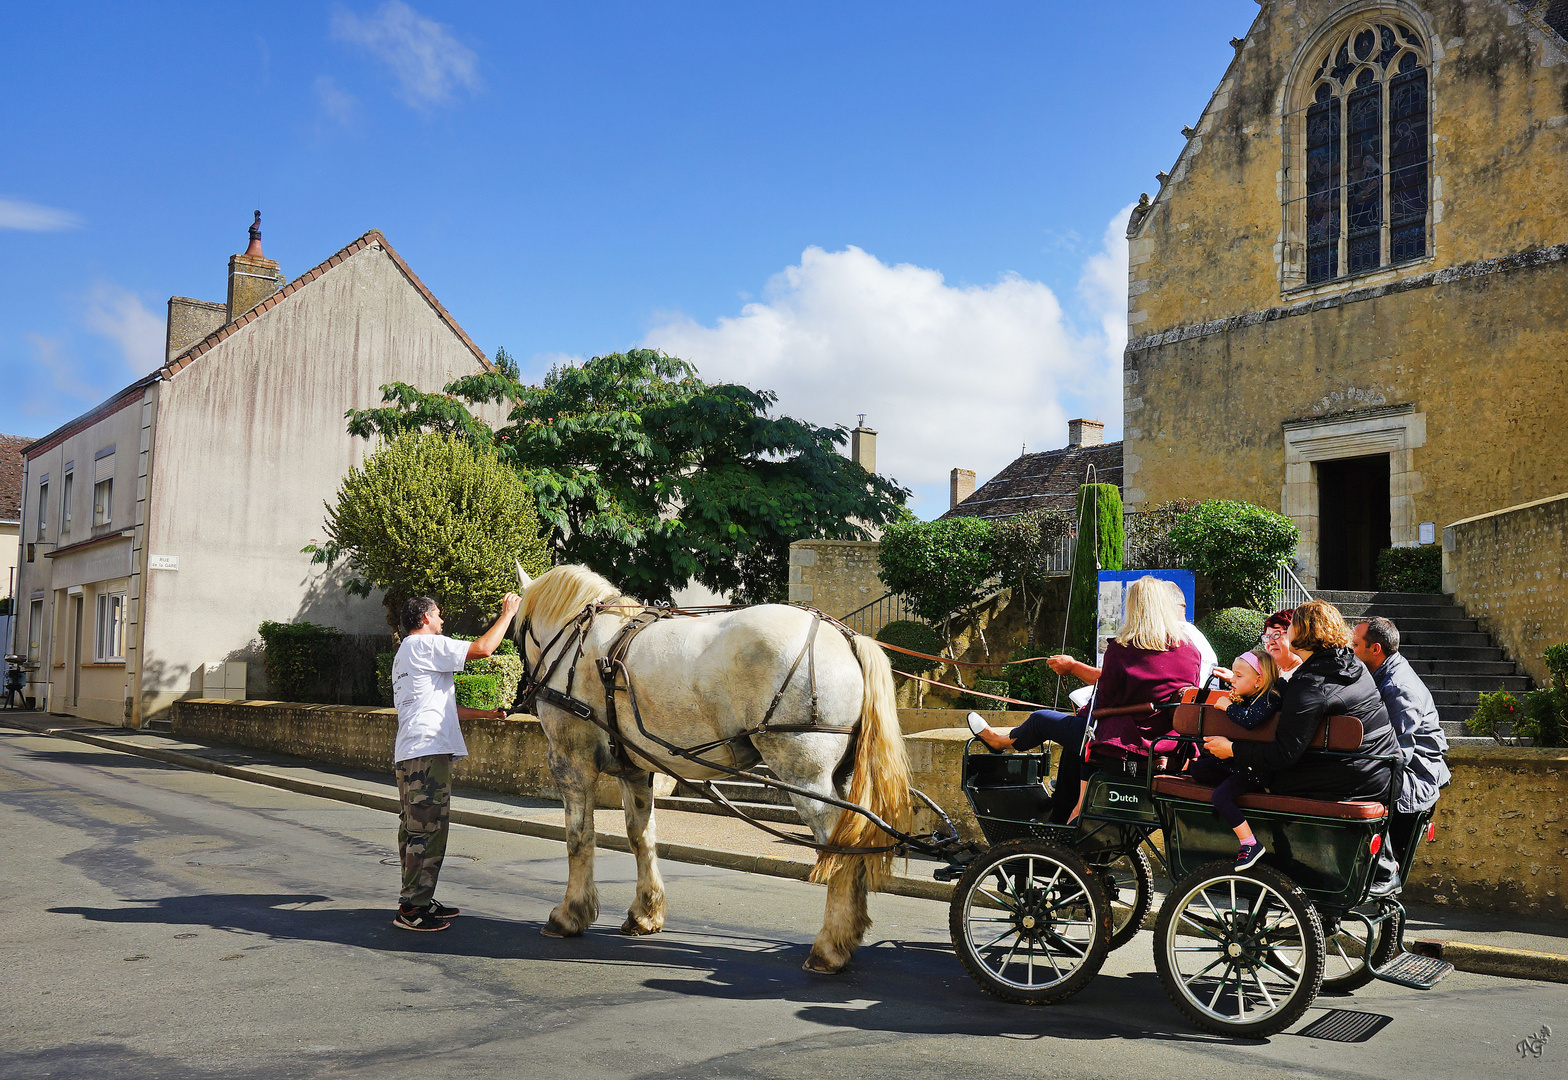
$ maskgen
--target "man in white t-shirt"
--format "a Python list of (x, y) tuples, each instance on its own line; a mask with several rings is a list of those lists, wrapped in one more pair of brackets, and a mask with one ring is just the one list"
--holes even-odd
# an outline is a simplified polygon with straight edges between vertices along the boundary
[(1212, 646), (1205, 636), (1187, 617), (1185, 592), (1178, 583), (1171, 581), (1167, 582), (1180, 607), (1184, 633), (1200, 654), (1200, 664), (1197, 684), (1201, 686), (1217, 668), (1218, 658)]
[(416, 931), (444, 931), (459, 911), (436, 902), (433, 895), (444, 857), (449, 825), (452, 759), (468, 755), (458, 720), (507, 715), (505, 709), (480, 710), (457, 707), (454, 676), (470, 660), (493, 655), (521, 604), (520, 596), (509, 593), (503, 599), (501, 616), (473, 643), (442, 636), (443, 624), (438, 604), (426, 596), (405, 602), (399, 617), (405, 635), (392, 665), (392, 694), (399, 718), (394, 757), (401, 812), (399, 851), (402, 870), (402, 887), (395, 927)]

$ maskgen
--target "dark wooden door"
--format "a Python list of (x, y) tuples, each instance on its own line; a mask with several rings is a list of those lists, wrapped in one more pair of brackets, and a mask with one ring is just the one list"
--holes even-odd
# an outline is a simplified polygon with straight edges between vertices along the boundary
[(1319, 495), (1319, 588), (1368, 591), (1375, 589), (1376, 562), (1379, 551), (1391, 545), (1390, 520), (1390, 468), (1388, 454), (1367, 457), (1316, 463)]

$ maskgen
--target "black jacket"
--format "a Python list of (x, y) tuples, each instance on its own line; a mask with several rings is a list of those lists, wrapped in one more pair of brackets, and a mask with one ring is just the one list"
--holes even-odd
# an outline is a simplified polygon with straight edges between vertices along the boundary
[(1392, 764), (1385, 760), (1348, 759), (1306, 749), (1321, 721), (1334, 714), (1358, 717), (1364, 725), (1360, 753), (1390, 755), (1397, 751), (1397, 740), (1379, 692), (1370, 673), (1349, 648), (1316, 650), (1294, 673), (1286, 686), (1274, 743), (1234, 743), (1234, 765), (1251, 770), (1274, 794), (1323, 799), (1372, 799), (1384, 802), (1388, 797)]

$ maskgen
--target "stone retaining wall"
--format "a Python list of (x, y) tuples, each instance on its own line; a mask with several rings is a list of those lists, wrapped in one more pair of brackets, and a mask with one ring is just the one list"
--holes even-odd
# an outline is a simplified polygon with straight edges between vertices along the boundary
[[(1436, 840), (1423, 846), (1406, 893), (1409, 899), (1464, 908), (1568, 919), (1563, 866), (1568, 865), (1568, 751), (1530, 748), (1459, 747), (1448, 754), (1454, 778), (1438, 805)], [(285, 703), (193, 699), (175, 703), (173, 733), (182, 738), (292, 755), (348, 768), (390, 772), (396, 722), (394, 710)], [(530, 716), (463, 722), (470, 755), (454, 764), (454, 781), (459, 785), (510, 794), (558, 799), (547, 765), (547, 743), (539, 722)], [(914, 784), (950, 814), (965, 838), (980, 839), (980, 831), (960, 788), (962, 753), (970, 734), (965, 727), (949, 726), (963, 715), (952, 710), (902, 710)], [(619, 807), (618, 785), (605, 780), (598, 789), (599, 806)], [(1001, 729), (1020, 719), (1019, 713), (992, 713), (987, 719)]]
[(1568, 493), (1458, 521), (1443, 530), (1443, 587), (1541, 686), (1550, 678), (1542, 654), (1548, 646), (1568, 641)]

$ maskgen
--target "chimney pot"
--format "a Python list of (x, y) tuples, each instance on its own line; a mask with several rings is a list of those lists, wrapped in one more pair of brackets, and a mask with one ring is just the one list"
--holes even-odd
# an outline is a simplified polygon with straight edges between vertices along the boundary
[(1100, 445), (1103, 441), (1104, 422), (1081, 418), (1069, 420), (1069, 435), (1068, 444), (1070, 448)]
[(974, 493), (976, 473), (972, 470), (953, 468), (950, 474), (950, 509), (954, 508)]
[(860, 414), (858, 425), (851, 431), (851, 459), (871, 474), (876, 474), (876, 440), (877, 432), (865, 426), (865, 414)]
[(249, 232), (249, 245), (245, 253), (232, 256), (229, 263), (227, 322), (232, 323), (277, 291), (283, 282), (278, 263), (265, 257), (262, 253), (259, 210), (257, 210)]

